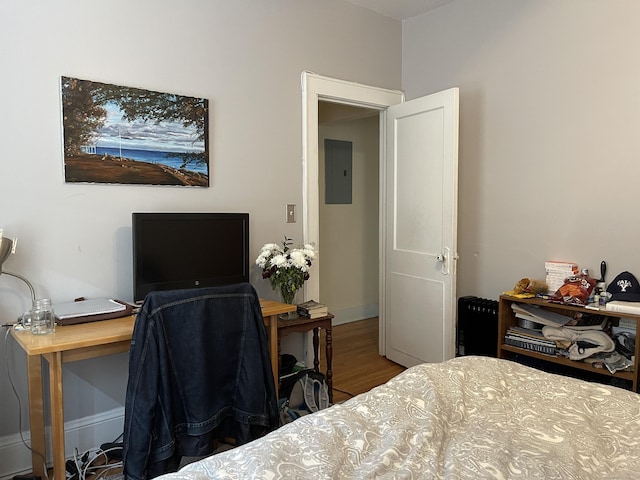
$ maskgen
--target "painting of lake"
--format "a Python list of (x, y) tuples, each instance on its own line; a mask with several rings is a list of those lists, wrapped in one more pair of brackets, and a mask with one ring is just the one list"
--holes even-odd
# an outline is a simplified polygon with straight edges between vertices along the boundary
[[(152, 164), (162, 164), (177, 169), (181, 167), (183, 160), (174, 156), (175, 154), (171, 152), (165, 152), (149, 150), (134, 149), (107, 147), (96, 146), (96, 154), (100, 156), (107, 155), (116, 158), (122, 158), (151, 163)], [(208, 174), (208, 165), (195, 164), (185, 167), (188, 170), (204, 174)]]
[(201, 98), (189, 97), (66, 77), (61, 78), (65, 175), (65, 181), (71, 183), (147, 184), (209, 187), (208, 118), (208, 100)]

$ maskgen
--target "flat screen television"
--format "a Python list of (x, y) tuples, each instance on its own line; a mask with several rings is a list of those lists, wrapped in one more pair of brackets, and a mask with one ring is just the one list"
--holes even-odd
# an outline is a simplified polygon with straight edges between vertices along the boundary
[(133, 272), (134, 302), (142, 302), (147, 294), (152, 291), (215, 286), (249, 282), (249, 213), (132, 213)]

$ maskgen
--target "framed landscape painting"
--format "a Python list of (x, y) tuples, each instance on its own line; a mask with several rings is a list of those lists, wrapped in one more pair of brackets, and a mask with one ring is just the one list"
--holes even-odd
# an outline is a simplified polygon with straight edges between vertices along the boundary
[(208, 100), (204, 99), (103, 83), (62, 76), (61, 81), (61, 92), (65, 183), (145, 184), (209, 187), (208, 110)]

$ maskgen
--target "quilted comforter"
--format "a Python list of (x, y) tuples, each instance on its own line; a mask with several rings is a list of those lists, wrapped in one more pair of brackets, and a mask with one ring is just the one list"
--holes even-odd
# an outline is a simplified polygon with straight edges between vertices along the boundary
[(362, 479), (376, 478), (419, 479), (640, 479), (640, 395), (621, 389), (550, 374), (509, 361), (482, 357), (462, 357), (438, 364), (425, 364), (412, 367), (385, 384), (346, 402), (297, 420), (253, 442), (188, 465), (176, 473), (163, 476), (163, 480), (236, 479)]

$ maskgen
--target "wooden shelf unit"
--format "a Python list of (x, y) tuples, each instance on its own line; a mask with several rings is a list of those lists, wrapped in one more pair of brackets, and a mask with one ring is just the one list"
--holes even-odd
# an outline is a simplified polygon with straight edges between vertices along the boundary
[(591, 364), (581, 361), (574, 361), (562, 356), (556, 357), (505, 344), (504, 339), (509, 327), (517, 325), (516, 317), (511, 307), (511, 303), (520, 303), (534, 305), (560, 314), (571, 315), (576, 312), (587, 314), (600, 314), (614, 319), (625, 318), (635, 320), (637, 332), (640, 327), (640, 315), (609, 311), (604, 309), (598, 310), (593, 310), (582, 307), (552, 303), (542, 299), (532, 298), (524, 299), (501, 294), (499, 302), (498, 325), (498, 358), (513, 359), (518, 355), (536, 359), (546, 362), (588, 372), (606, 377), (613, 377), (630, 381), (632, 391), (638, 392), (639, 382), (639, 371), (638, 364), (640, 357), (640, 342), (636, 341), (633, 371), (618, 371), (612, 374), (605, 368), (596, 368)]

